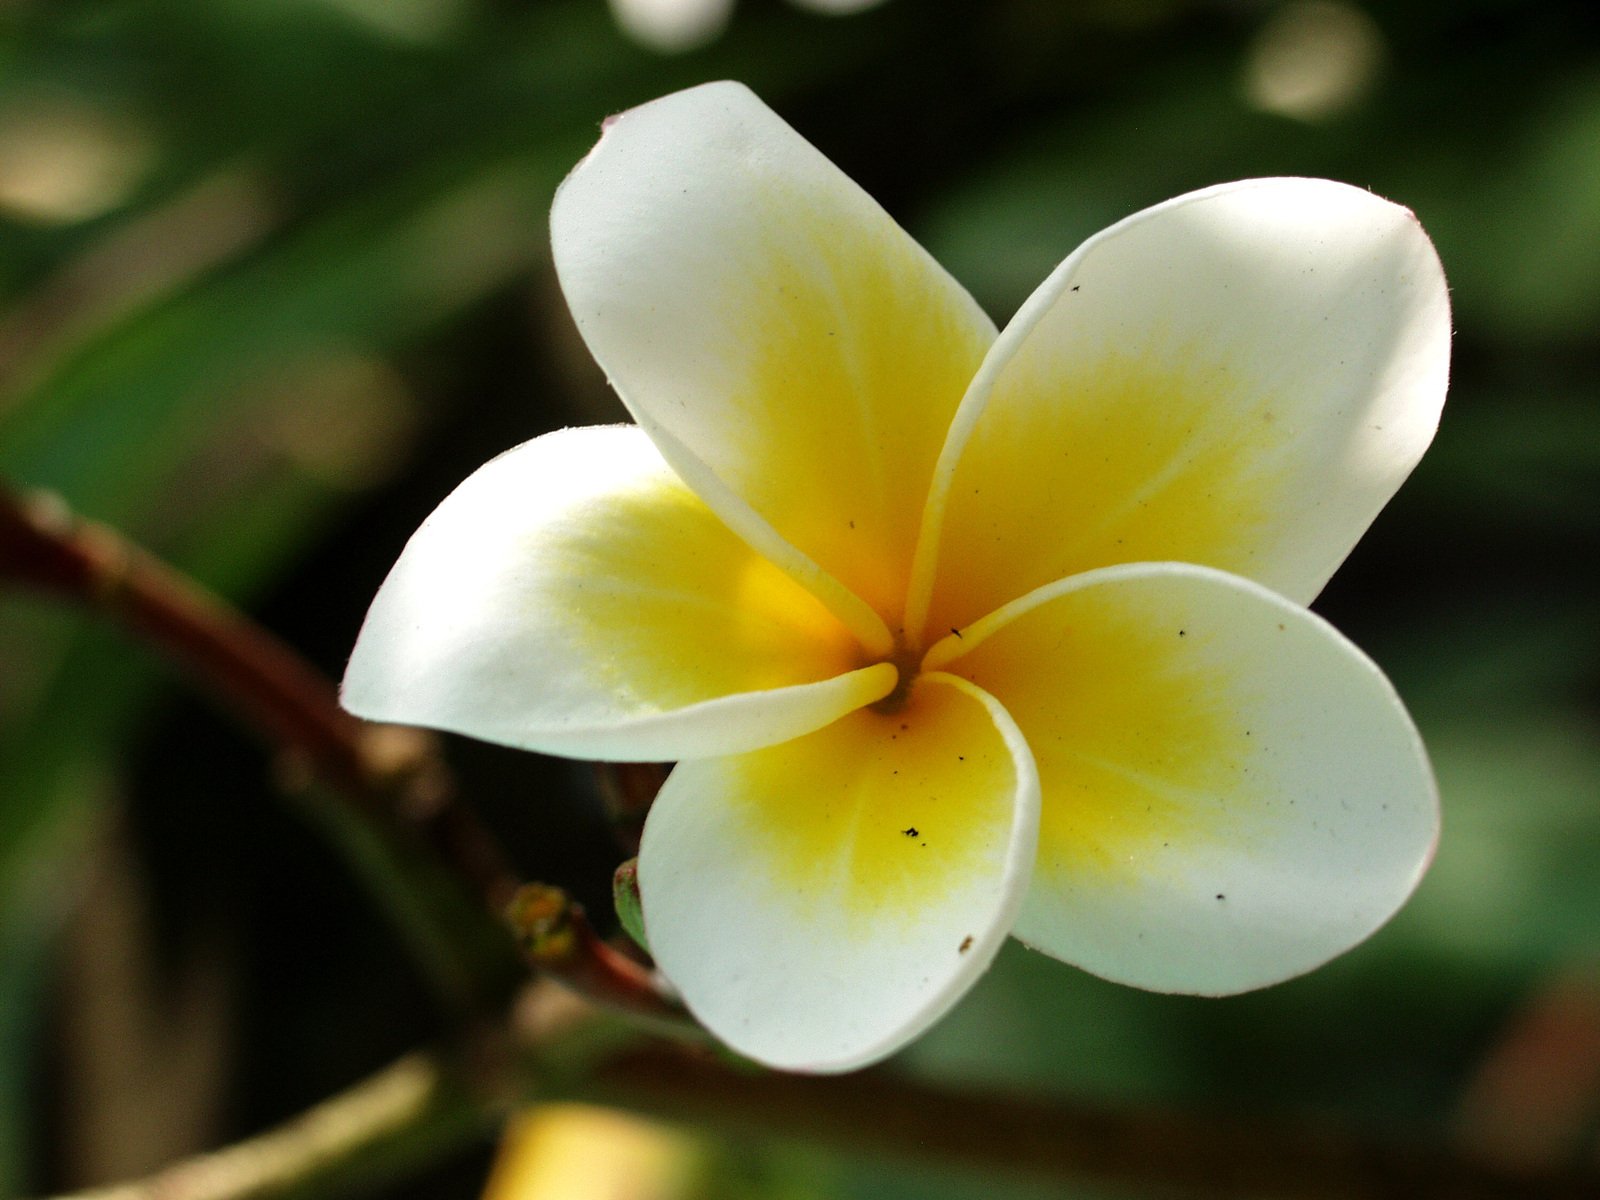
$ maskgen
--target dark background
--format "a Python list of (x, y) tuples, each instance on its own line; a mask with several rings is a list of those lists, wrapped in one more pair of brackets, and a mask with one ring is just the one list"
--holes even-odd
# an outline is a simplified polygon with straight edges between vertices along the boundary
[[(411, 529), (476, 464), (541, 430), (619, 413), (572, 330), (549, 269), (549, 196), (609, 113), (707, 78), (742, 78), (921, 238), (1000, 322), (1080, 239), (1131, 211), (1191, 188), (1245, 176), (1314, 173), (1363, 185), (1413, 208), (1438, 243), (1456, 306), (1455, 378), (1437, 444), (1317, 605), (1389, 671), (1423, 728), (1443, 785), (1445, 832), (1438, 861), (1412, 904), (1369, 944), (1308, 979), (1215, 1003), (1122, 990), (1013, 948), (955, 1014), (903, 1057), (905, 1069), (1116, 1101), (1331, 1119), (1411, 1137), (1464, 1139), (1513, 1161), (1591, 1157), (1600, 1073), (1571, 1027), (1541, 1075), (1537, 1021), (1552, 1010), (1600, 1027), (1600, 659), (1594, 571), (1600, 513), (1600, 20), (1592, 3), (1420, 0), (1378, 5), (1161, 0), (894, 0), (859, 15), (827, 17), (773, 0), (741, 0), (725, 32), (672, 54), (625, 37), (602, 0), (3, 0), (0, 13), (0, 476), (58, 492), (229, 594), (336, 677), (372, 594)], [(444, 1020), (390, 927), (318, 829), (280, 799), (260, 745), (114, 631), (30, 597), (0, 594), (0, 1196), (110, 1180), (281, 1120), (442, 1030)], [(451, 763), (528, 874), (565, 884), (605, 913), (615, 860), (584, 768), (452, 740)], [(997, 1196), (994, 1182), (696, 1134), (697, 1196)], [(395, 1196), (477, 1197), (488, 1146)], [(1496, 1070), (1528, 1071), (1536, 1102), (1513, 1102)]]

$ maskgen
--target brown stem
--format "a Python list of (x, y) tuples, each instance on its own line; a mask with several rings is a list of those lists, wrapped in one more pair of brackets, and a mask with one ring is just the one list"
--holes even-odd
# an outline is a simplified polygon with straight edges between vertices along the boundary
[(108, 528), (76, 519), (59, 499), (46, 494), (20, 495), (0, 484), (0, 577), (87, 604), (112, 617), (194, 674), (241, 712), (243, 718), (312, 766), (317, 774), (340, 788), (365, 795), (380, 776), (357, 721), (330, 702), (324, 680), (290, 650), (209, 595), (145, 555)]
[(986, 1175), (1024, 1175), (1169, 1194), (1227, 1197), (1270, 1196), (1278, 1200), (1579, 1200), (1600, 1195), (1600, 1173), (1515, 1172), (1434, 1146), (1362, 1136), (1334, 1128), (1208, 1114), (1113, 1108), (991, 1091), (930, 1086), (878, 1070), (840, 1077), (817, 1078), (741, 1071), (681, 1047), (660, 1045), (626, 1051), (598, 1067), (584, 1088), (586, 1097), (677, 1121), (704, 1122), (729, 1131), (804, 1139), (843, 1149), (950, 1165)]
[(186, 1159), (143, 1179), (77, 1193), (62, 1200), (285, 1200), (350, 1194), (434, 1161), (491, 1130), (498, 1114), (484, 1097), (467, 1089), (451, 1062), (439, 1056), (412, 1054), (345, 1092), (327, 1100), (281, 1126), (219, 1150)]
[[(0, 579), (77, 601), (111, 617), (193, 676), (283, 749), (290, 780), (325, 782), (387, 836), (416, 836), (476, 894), (498, 920), (520, 885), (495, 841), (470, 808), (457, 801), (432, 737), (422, 731), (364, 723), (339, 708), (334, 687), (291, 649), (212, 594), (140, 550), (107, 527), (75, 518), (58, 498), (41, 494), (21, 495), (0, 483)], [(581, 941), (568, 959), (538, 964), (590, 996), (627, 1009), (671, 1017), (682, 1012), (650, 985), (647, 973), (613, 968), (619, 958), (588, 953), (589, 943)]]
[(600, 1014), (541, 983), (528, 990), (515, 1046), (496, 1034), (455, 1055), (415, 1055), (274, 1131), (175, 1166), (144, 1181), (76, 1196), (70, 1200), (272, 1200), (336, 1196), (351, 1184), (437, 1159), (522, 1102), (568, 1098), (611, 1103), (649, 1115), (737, 1134), (804, 1139), (841, 1151), (894, 1157), (997, 1179), (1027, 1177), (1148, 1194), (1286, 1200), (1581, 1200), (1600, 1195), (1600, 1173), (1513, 1172), (1435, 1147), (1286, 1122), (1100, 1105), (920, 1083), (881, 1069), (822, 1079), (731, 1068), (710, 1054), (664, 1044), (619, 1049)]
[(583, 907), (560, 889), (537, 883), (522, 886), (506, 909), (506, 919), (520, 943), (526, 958), (582, 995), (602, 1001), (610, 1008), (657, 1020), (666, 1019), (676, 1033), (705, 1036), (675, 1004), (664, 1008), (661, 991), (651, 971), (602, 939), (588, 919)]

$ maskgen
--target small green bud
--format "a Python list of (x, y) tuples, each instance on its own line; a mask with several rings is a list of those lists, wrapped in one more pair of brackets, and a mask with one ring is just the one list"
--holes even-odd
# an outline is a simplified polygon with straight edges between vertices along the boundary
[(634, 858), (626, 861), (617, 868), (613, 878), (613, 896), (615, 909), (623, 930), (642, 948), (648, 953), (649, 948), (645, 932), (645, 926), (638, 880), (638, 859)]
[(534, 883), (521, 886), (506, 909), (505, 918), (528, 957), (539, 965), (552, 965), (564, 962), (572, 957), (578, 946), (577, 932), (574, 926), (572, 901), (561, 889), (542, 884)]

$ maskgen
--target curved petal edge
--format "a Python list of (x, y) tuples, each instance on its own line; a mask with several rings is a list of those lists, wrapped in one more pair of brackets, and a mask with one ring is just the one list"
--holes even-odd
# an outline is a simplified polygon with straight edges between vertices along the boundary
[(1024, 942), (1103, 977), (1151, 990), (1217, 995), (1258, 988), (1304, 973), (1364, 940), (1388, 920), (1412, 892), (1432, 857), (1439, 826), (1437, 789), (1419, 735), (1389, 682), (1371, 661), (1318, 616), (1248, 580), (1189, 564), (1134, 564), (1093, 572), (1048, 586), (985, 620), (939, 648), (945, 670), (972, 680), (1006, 705), (1034, 751), (1042, 792), (1039, 861), (1015, 934)]
[(1025, 893), (1037, 841), (1037, 781), (1027, 746), (1000, 705), (967, 681), (935, 675), (919, 679), (905, 708), (893, 714), (862, 710), (804, 738), (744, 755), (679, 763), (658, 797), (647, 821), (638, 864), (644, 916), (653, 955), (698, 1019), (733, 1048), (772, 1067), (811, 1072), (842, 1072), (882, 1059), (925, 1030), (963, 995), (1003, 945)]
[(1446, 394), (1450, 344), (1449, 296), (1437, 254), (1411, 212), (1357, 188), (1320, 179), (1260, 179), (1204, 189), (1135, 214), (1085, 242), (1028, 300), (997, 340), (962, 404), (936, 473), (911, 606), (913, 627), (926, 606), (931, 630), (960, 626), (1050, 581), (1121, 562), (1188, 561), (1243, 574), (1305, 604), (1312, 599), (1411, 470), (1433, 436)]
[(443, 729), (526, 749), (586, 758), (661, 760), (739, 752), (802, 735), (888, 693), (897, 674), (887, 663), (862, 668), (858, 643), (822, 603), (734, 535), (670, 469), (641, 430), (618, 425), (564, 430), (536, 439), (492, 460), (456, 489), (413, 536), (371, 606), (346, 672), (341, 701), (358, 716)]

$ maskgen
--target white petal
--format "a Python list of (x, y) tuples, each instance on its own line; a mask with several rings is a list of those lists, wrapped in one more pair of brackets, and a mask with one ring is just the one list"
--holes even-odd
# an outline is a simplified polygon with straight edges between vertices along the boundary
[(896, 674), (886, 663), (858, 670), (862, 657), (853, 639), (819, 602), (734, 536), (669, 469), (644, 434), (633, 426), (568, 429), (528, 442), (488, 463), (451, 494), (415, 534), (373, 602), (347, 670), (342, 696), (344, 706), (363, 717), (440, 728), (514, 746), (577, 757), (654, 761), (739, 751), (798, 736), (888, 693)]
[[(579, 329), (626, 404), (680, 473), (729, 523), (833, 605), (865, 641), (869, 622), (898, 626), (915, 540), (935, 460), (958, 403), (994, 336), (993, 326), (962, 289), (870, 198), (742, 86), (721, 82), (678, 93), (621, 115), (559, 190), (551, 215), (556, 268)], [(743, 499), (767, 528), (767, 535), (731, 507), (731, 496)], [(806, 573), (819, 570), (839, 588), (831, 596)], [(871, 606), (865, 616), (851, 608), (850, 595)]]
[(1438, 829), (1437, 795), (1425, 753), (1409, 717), (1379, 669), (1321, 619), (1248, 580), (1186, 564), (1144, 564), (1109, 568), (1052, 585), (945, 640), (930, 653), (930, 662), (992, 692), (1017, 721), (1035, 755), (1042, 787), (1039, 861), (1016, 934), (1028, 944), (1110, 979), (1156, 990), (1219, 994), (1262, 986), (1305, 972), (1363, 940), (1389, 918), (1411, 892), (1430, 859)]
[(916, 1036), (958, 1000), (1003, 944), (1027, 884), (1037, 828), (1037, 782), (1028, 752), (1010, 719), (991, 698), (962, 680), (936, 675), (920, 678), (905, 708), (891, 715), (864, 709), (804, 738), (746, 755), (678, 764), (655, 803), (644, 831), (639, 870), (647, 934), (658, 963), (702, 1022), (732, 1047), (771, 1066), (812, 1071), (846, 1070), (882, 1058)]
[(1449, 349), (1448, 296), (1435, 251), (1411, 213), (1359, 189), (1321, 180), (1271, 179), (1231, 184), (1187, 195), (1133, 216), (1087, 242), (1027, 302), (996, 344), (958, 415), (936, 485), (935, 510), (945, 504), (937, 557), (930, 553), (937, 520), (919, 561), (919, 594), (938, 576), (927, 629), (957, 628), (1049, 581), (1118, 562), (1189, 560), (1246, 575), (1294, 599), (1309, 603), (1409, 472), (1433, 436), (1445, 392)]

